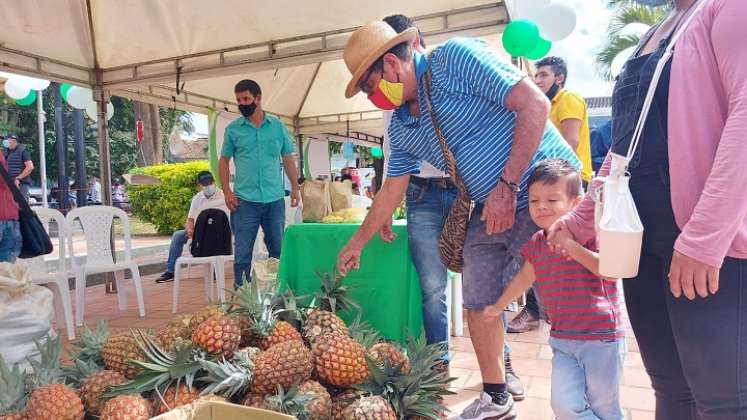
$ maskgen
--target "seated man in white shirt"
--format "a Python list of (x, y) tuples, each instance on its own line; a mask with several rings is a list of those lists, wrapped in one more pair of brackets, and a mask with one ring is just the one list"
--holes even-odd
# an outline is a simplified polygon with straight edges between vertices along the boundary
[(208, 207), (218, 207), (225, 206), (225, 199), (222, 191), (218, 190), (214, 184), (214, 179), (212, 174), (208, 171), (201, 171), (197, 176), (197, 182), (201, 187), (201, 191), (196, 194), (192, 200), (185, 225), (185, 229), (174, 232), (170, 246), (166, 270), (161, 276), (156, 279), (156, 283), (163, 283), (173, 281), (176, 261), (182, 254), (183, 249), (188, 240), (192, 238), (194, 231), (195, 222), (201, 210)]

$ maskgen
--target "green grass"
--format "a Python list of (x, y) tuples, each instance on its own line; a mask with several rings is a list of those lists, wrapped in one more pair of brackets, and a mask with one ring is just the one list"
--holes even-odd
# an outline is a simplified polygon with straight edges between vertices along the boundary
[[(156, 228), (153, 224), (143, 221), (136, 217), (130, 216), (130, 230), (131, 236), (159, 236), (157, 233)], [(123, 234), (121, 223), (117, 219), (114, 224), (115, 230), (115, 235), (119, 235)]]

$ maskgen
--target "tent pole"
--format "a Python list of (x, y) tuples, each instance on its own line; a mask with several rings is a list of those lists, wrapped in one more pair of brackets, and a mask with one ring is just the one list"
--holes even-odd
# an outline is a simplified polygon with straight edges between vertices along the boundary
[[(102, 89), (101, 81), (102, 71), (97, 71), (97, 84), (94, 88), (93, 95), (97, 105), (97, 118), (98, 140), (100, 159), (100, 175), (102, 187), (102, 204), (108, 206), (112, 206), (112, 186), (110, 160), (110, 153), (108, 131), (108, 123), (106, 110), (109, 99), (108, 91)], [(107, 273), (106, 278), (106, 293), (116, 293), (117, 291), (112, 273)], [(110, 238), (113, 259), (116, 259), (113, 228)]]
[(42, 205), (46, 208), (48, 207), (47, 186), (45, 137), (45, 131), (44, 127), (45, 119), (45, 115), (43, 105), (43, 91), (37, 91), (37, 116), (38, 130), (39, 148), (40, 170), (40, 182), (42, 198)]
[(64, 214), (68, 208), (68, 189), (67, 170), (67, 137), (65, 128), (65, 116), (63, 104), (62, 95), (56, 88), (55, 109), (56, 139), (56, 147), (58, 167), (58, 209)]
[(77, 108), (74, 112), (74, 121), (75, 137), (74, 141), (76, 182), (77, 186), (76, 192), (77, 204), (78, 207), (84, 207), (87, 203), (86, 190), (87, 183), (86, 168), (86, 151), (84, 133), (85, 122), (84, 111)]

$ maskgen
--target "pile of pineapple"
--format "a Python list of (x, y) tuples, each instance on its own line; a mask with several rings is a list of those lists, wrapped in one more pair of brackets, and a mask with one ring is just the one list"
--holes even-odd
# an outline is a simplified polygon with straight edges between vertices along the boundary
[(256, 283), (244, 283), (226, 305), (206, 307), (191, 315), (179, 315), (157, 332), (137, 330), (111, 335), (103, 322), (95, 331), (86, 330), (70, 353), (72, 364), (60, 365), (60, 338), (38, 345), (41, 359), (30, 361), (34, 372), (23, 372), (16, 365), (12, 370), (0, 359), (0, 420), (78, 420), (88, 418), (107, 420), (145, 420), (201, 399), (225, 401), (287, 414), (302, 420), (442, 419), (446, 410), (442, 403), (451, 379), (445, 371), (436, 369), (443, 348), (410, 338), (406, 350), (383, 339), (358, 319), (349, 326), (335, 313), (356, 310), (358, 306), (346, 296), (347, 288), (338, 276), (325, 274), (321, 277), (321, 290), (306, 308), (298, 304), (305, 298), (259, 290)]

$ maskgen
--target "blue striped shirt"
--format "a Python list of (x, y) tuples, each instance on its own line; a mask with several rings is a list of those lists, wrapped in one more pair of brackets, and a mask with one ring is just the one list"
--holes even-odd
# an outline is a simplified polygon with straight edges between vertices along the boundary
[[(502, 61), (481, 39), (455, 38), (431, 51), (430, 62), (432, 74), (431, 100), (442, 132), (449, 148), (456, 158), (457, 168), (473, 201), (483, 203), (497, 184), (510, 153), (515, 129), (516, 114), (504, 106), (511, 89), (524, 77), (515, 67)], [(406, 104), (395, 111), (388, 133), (390, 140), (391, 154), (387, 176), (396, 177), (419, 172), (419, 161), (423, 159), (442, 171), (448, 170), (430, 119), (425, 101), (424, 75), (428, 67), (428, 58), (416, 53), (415, 61), (421, 117), (412, 117)], [(528, 204), (526, 182), (535, 164), (543, 159), (552, 158), (565, 159), (580, 169), (582, 165), (573, 151), (554, 126), (548, 120), (541, 143), (520, 183), (522, 191), (518, 199), (518, 209), (526, 208)]]

